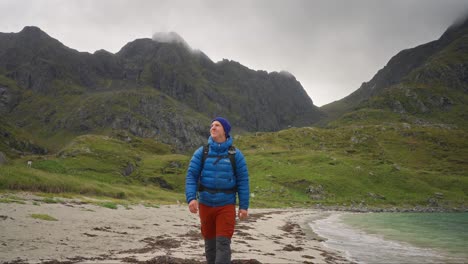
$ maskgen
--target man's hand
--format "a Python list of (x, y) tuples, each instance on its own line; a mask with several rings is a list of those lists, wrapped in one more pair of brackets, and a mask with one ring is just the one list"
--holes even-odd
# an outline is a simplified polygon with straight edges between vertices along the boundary
[(190, 212), (195, 214), (198, 213), (198, 207), (199, 209), (198, 201), (194, 199), (195, 200), (190, 201), (189, 206), (189, 208)]
[(247, 219), (248, 217), (248, 211), (244, 209), (239, 209), (238, 214), (239, 219), (242, 220)]

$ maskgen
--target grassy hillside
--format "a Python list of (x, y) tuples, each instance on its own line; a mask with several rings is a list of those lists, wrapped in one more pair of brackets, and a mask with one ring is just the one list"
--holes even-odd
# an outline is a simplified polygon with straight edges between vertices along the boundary
[[(467, 156), (466, 141), (467, 134), (463, 131), (458, 131), (402, 125), (388, 126), (370, 125), (368, 126), (352, 126), (333, 129), (313, 129), (309, 128), (293, 129), (271, 134), (264, 134), (256, 138), (249, 138), (251, 148), (247, 148), (247, 157), (252, 152), (252, 191), (256, 191), (267, 200), (271, 193), (267, 188), (282, 193), (276, 197), (278, 202), (340, 204), (348, 205), (362, 203), (373, 205), (427, 205), (427, 201), (436, 193), (443, 193), (445, 203), (464, 204), (468, 193), (467, 163), (462, 158)], [(305, 192), (310, 185), (316, 191), (314, 200), (309, 198), (315, 194)]]
[[(424, 126), (416, 126), (403, 123), (391, 123), (384, 125), (343, 126), (333, 129), (309, 128), (293, 128), (274, 133), (259, 133), (235, 138), (235, 144), (246, 156), (251, 177), (252, 207), (289, 206), (312, 206), (316, 204), (353, 206), (359, 204), (379, 207), (396, 206), (423, 206), (466, 207), (468, 195), (468, 133), (463, 130)], [(50, 193), (108, 197), (133, 201), (150, 200), (158, 202), (171, 203), (184, 200), (184, 182), (186, 169), (192, 153), (175, 155), (168, 145), (129, 136), (123, 133), (113, 136), (87, 135), (78, 137), (70, 144), (54, 155), (44, 156), (30, 156), (14, 160), (0, 167), (0, 190), (23, 190)], [(33, 159), (33, 168), (26, 168), (27, 159)]]
[[(164, 168), (164, 159), (169, 159), (172, 155), (174, 160), (184, 159), (185, 157), (170, 154), (171, 150), (169, 146), (145, 139), (131, 138), (125, 135), (120, 135), (121, 139), (98, 135), (87, 135), (78, 137), (70, 144), (61, 151), (55, 155), (41, 156), (29, 156), (15, 160), (6, 165), (0, 167), (0, 189), (21, 190), (59, 194), (67, 194), (110, 197), (110, 198), (136, 200), (149, 200), (173, 203), (183, 198), (181, 194), (162, 189), (150, 184), (152, 179), (158, 177), (158, 170)], [(26, 160), (33, 160), (32, 169), (26, 166)], [(130, 166), (137, 170), (131, 173)], [(144, 176), (141, 172), (145, 172), (148, 176)]]

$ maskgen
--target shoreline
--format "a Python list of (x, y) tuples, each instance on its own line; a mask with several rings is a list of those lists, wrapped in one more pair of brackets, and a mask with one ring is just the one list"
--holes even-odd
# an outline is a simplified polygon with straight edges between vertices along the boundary
[[(111, 209), (95, 205), (82, 203), (69, 199), (63, 199), (63, 203), (49, 203), (41, 202), (41, 197), (30, 195), (24, 195), (24, 204), (12, 203), (0, 203), (0, 223), (3, 229), (0, 233), (0, 255), (1, 263), (90, 263), (205, 263), (204, 244), (200, 232), (198, 215), (191, 214), (185, 205), (164, 205), (157, 208), (140, 205)], [(254, 209), (249, 209), (250, 217), (246, 220), (238, 221), (232, 241), (232, 255), (233, 263), (351, 263), (338, 252), (322, 245), (323, 238), (319, 237), (308, 224), (313, 219), (320, 219), (330, 213), (314, 209)], [(32, 215), (48, 215), (57, 221), (33, 218)]]
[[(466, 212), (383, 212), (379, 213), (365, 212), (335, 211), (328, 216), (311, 223), (311, 228), (320, 235), (328, 237), (323, 246), (339, 251), (351, 261), (369, 263), (466, 263), (468, 255), (462, 248), (466, 240), (453, 234), (453, 230), (466, 230), (466, 221), (464, 227), (460, 226), (466, 217)], [(445, 228), (441, 232), (435, 233), (441, 229), (442, 224)], [(381, 220), (372, 221), (374, 216)], [(381, 221), (386, 218), (386, 222)]]
[(356, 206), (336, 206), (332, 205), (328, 206), (322, 205), (317, 205), (312, 209), (327, 212), (339, 212), (362, 213), (404, 213), (408, 212), (415, 213), (441, 213), (458, 212), (462, 213), (464, 212), (468, 212), (468, 207), (446, 207), (442, 206), (438, 207), (420, 206), (402, 207), (398, 207), (384, 208), (378, 207)]

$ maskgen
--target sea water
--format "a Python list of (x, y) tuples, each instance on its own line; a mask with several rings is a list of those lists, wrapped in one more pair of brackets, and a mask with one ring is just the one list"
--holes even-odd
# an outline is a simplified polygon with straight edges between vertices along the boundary
[(360, 263), (468, 263), (468, 213), (332, 213), (327, 217), (310, 223), (311, 227), (318, 235), (327, 239), (324, 243), (327, 247), (343, 252), (348, 259)]

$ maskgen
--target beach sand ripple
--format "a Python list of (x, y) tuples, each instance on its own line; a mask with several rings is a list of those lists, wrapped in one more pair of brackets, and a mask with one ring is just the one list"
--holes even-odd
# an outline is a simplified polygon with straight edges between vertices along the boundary
[[(71, 200), (60, 203), (42, 203), (40, 197), (29, 195), (23, 204), (13, 203), (0, 203), (0, 257), (1, 263), (39, 263), (58, 264), (87, 263), (205, 263), (203, 238), (201, 237), (198, 215), (190, 214), (186, 205), (170, 205), (157, 208), (138, 205), (127, 207), (119, 206), (116, 210)], [(320, 211), (300, 209), (250, 209), (250, 217), (246, 220), (237, 222), (236, 231), (232, 240), (233, 263), (350, 263), (345, 258), (323, 246), (320, 241), (312, 232), (307, 222), (317, 217)], [(48, 221), (31, 217), (34, 214), (49, 215), (58, 221)]]

